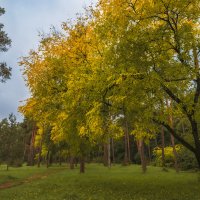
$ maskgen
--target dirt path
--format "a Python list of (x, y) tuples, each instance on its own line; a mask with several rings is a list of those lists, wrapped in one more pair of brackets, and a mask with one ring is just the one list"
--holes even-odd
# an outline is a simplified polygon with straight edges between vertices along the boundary
[(18, 186), (24, 184), (32, 182), (38, 180), (44, 179), (48, 177), (50, 175), (55, 174), (65, 169), (60, 169), (58, 170), (54, 170), (50, 172), (42, 173), (44, 174), (35, 174), (22, 180), (16, 181), (10, 181), (0, 184), (0, 190), (6, 189)]

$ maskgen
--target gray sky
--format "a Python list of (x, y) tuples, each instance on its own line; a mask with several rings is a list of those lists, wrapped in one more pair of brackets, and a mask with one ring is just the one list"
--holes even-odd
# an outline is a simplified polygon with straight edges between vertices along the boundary
[(98, 0), (0, 0), (0, 7), (4, 7), (6, 11), (5, 15), (1, 16), (0, 21), (5, 25), (4, 29), (8, 34), (12, 41), (12, 46), (8, 52), (0, 54), (0, 61), (6, 61), (8, 65), (12, 67), (12, 76), (10, 80), (3, 84), (0, 83), (0, 119), (7, 117), (10, 113), (14, 113), (19, 121), (23, 118), (17, 111), (18, 106), (20, 105), (20, 101), (27, 99), (30, 95), (26, 87), (21, 74), (20, 68), (17, 63), (20, 57), (28, 54), (29, 50), (37, 48), (38, 42), (39, 41), (38, 32), (43, 32), (48, 33), (49, 29), (52, 25), (59, 29), (62, 22), (68, 19), (75, 18), (76, 14), (82, 12), (84, 7), (91, 4), (92, 2), (96, 2)]

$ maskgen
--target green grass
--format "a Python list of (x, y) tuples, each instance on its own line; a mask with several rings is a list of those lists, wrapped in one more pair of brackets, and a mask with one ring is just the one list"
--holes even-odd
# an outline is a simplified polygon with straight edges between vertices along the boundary
[[(8, 182), (17, 182), (29, 177), (32, 176), (45, 173), (46, 172), (47, 172), (46, 168), (43, 167), (39, 169), (36, 167), (32, 167), (24, 166), (20, 168), (9, 168), (8, 172), (7, 170), (6, 172), (6, 167), (5, 165), (1, 165), (0, 168), (0, 184)], [(50, 170), (52, 170), (51, 168)]]
[(42, 174), (53, 173), (39, 179), (30, 181), (14, 187), (7, 189), (0, 190), (0, 199), (3, 200), (68, 200), (200, 200), (200, 182), (198, 182), (198, 175), (194, 173), (181, 172), (177, 175), (172, 169), (168, 172), (163, 172), (160, 168), (152, 167), (148, 167), (148, 170), (146, 174), (142, 174), (139, 166), (130, 166), (126, 167), (118, 165), (108, 169), (101, 165), (91, 164), (87, 165), (86, 174), (79, 174), (78, 169), (72, 170), (65, 168), (53, 167), (48, 169), (44, 167), (38, 169), (35, 167), (26, 167), (15, 169), (13, 168), (8, 172), (0, 170), (0, 177), (5, 176), (10, 176), (15, 178), (10, 181), (16, 182), (34, 174)]

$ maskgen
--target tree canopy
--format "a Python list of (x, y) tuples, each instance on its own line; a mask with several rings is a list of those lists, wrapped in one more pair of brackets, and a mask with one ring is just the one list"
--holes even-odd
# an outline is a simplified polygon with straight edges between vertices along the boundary
[[(28, 99), (25, 105), (20, 107), (20, 111), (26, 116), (30, 116), (38, 123), (38, 127), (45, 125), (51, 128), (51, 138), (54, 142), (68, 140), (72, 135), (80, 149), (83, 142), (92, 144), (100, 140), (106, 141), (112, 137), (118, 137), (123, 134), (124, 129), (120, 119), (127, 119), (131, 124), (132, 133), (137, 140), (144, 140), (147, 144), (150, 139), (155, 137), (160, 126), (164, 126), (174, 137), (194, 154), (200, 166), (200, 155), (199, 122), (200, 118), (199, 107), (200, 86), (199, 59), (200, 47), (199, 30), (200, 4), (198, 0), (191, 1), (187, 0), (177, 0), (170, 1), (160, 0), (156, 1), (152, 0), (100, 0), (95, 8), (90, 7), (86, 10), (85, 15), (81, 15), (75, 22), (66, 22), (62, 24), (64, 34), (53, 31), (48, 35), (42, 37), (40, 45), (36, 51), (31, 51), (29, 55), (21, 60), (24, 71), (25, 78), (33, 96)], [(185, 135), (173, 128), (172, 117), (177, 121), (185, 121), (189, 126), (190, 131)]]

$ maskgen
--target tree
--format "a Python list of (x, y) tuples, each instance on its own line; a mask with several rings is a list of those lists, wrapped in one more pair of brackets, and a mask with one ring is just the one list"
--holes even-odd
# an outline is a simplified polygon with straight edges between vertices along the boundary
[[(107, 54), (112, 54), (108, 63), (114, 66), (118, 74), (125, 80), (129, 79), (129, 84), (141, 101), (142, 98), (145, 105), (151, 107), (143, 110), (145, 115), (155, 123), (165, 126), (172, 135), (187, 148), (194, 153), (198, 162), (200, 168), (200, 145), (198, 125), (199, 121), (199, 102), (200, 90), (199, 57), (199, 1), (162, 1), (164, 0), (154, 1), (150, 0), (146, 1), (142, 0), (136, 1), (124, 1), (114, 0), (109, 2), (105, 0), (99, 3), (99, 9), (101, 14), (97, 15), (99, 18), (99, 26), (102, 31), (101, 34), (104, 39), (109, 38), (109, 42), (110, 50)], [(167, 120), (167, 117), (170, 112), (177, 118), (186, 118), (190, 124), (192, 132), (193, 142), (189, 142), (182, 136), (175, 132)], [(161, 111), (160, 101), (166, 96), (172, 99), (174, 108), (172, 112), (165, 106)], [(136, 83), (137, 88), (133, 87)], [(146, 98), (143, 98), (146, 94)]]
[[(11, 45), (11, 41), (8, 37), (4, 30), (3, 29), (4, 26), (1, 22), (0, 25), (0, 52), (6, 52), (10, 46)], [(1, 62), (0, 65), (0, 80), (1, 82), (5, 82), (6, 80), (10, 78), (11, 74), (11, 68), (7, 66), (5, 62)], [(1, 8), (0, 6), (0, 16), (5, 13), (5, 12), (4, 8)]]
[(12, 114), (10, 114), (8, 120), (7, 118), (3, 119), (0, 123), (0, 161), (3, 163), (7, 164), (7, 170), (9, 166), (17, 166), (15, 167), (21, 166), (23, 162), (24, 146), (25, 132), (24, 132), (22, 127), (21, 124), (16, 122), (16, 117)]
[[(140, 143), (139, 148), (144, 171), (146, 170), (146, 163), (144, 143), (148, 144), (150, 139), (155, 138), (160, 131), (161, 124), (166, 129), (168, 134), (172, 134), (174, 138), (195, 154), (200, 168), (200, 145), (198, 125), (200, 119), (199, 104), (200, 89), (199, 56), (200, 43), (199, 38), (199, 10), (200, 4), (198, 0), (191, 1), (187, 0), (176, 0), (171, 1), (161, 0), (156, 1), (150, 0), (110, 0), (101, 0), (95, 9), (90, 8), (85, 15), (78, 18), (75, 23), (63, 23), (64, 33), (53, 32), (41, 40), (38, 50), (32, 52), (26, 57), (22, 59), (21, 65), (23, 65), (27, 83), (30, 89), (32, 96), (20, 110), (26, 115), (31, 115), (38, 124), (44, 123), (51, 127), (51, 137), (54, 141), (59, 140), (68, 140), (72, 145), (75, 141), (71, 138), (76, 138), (77, 145), (73, 145), (78, 150), (88, 142), (92, 145), (96, 142), (110, 143), (110, 138), (120, 137), (123, 132), (123, 125), (128, 130), (127, 124), (131, 124), (129, 132), (133, 134), (136, 140)], [(190, 124), (192, 141), (177, 132), (170, 121), (168, 116), (173, 116), (174, 121), (184, 119)], [(172, 99), (173, 110), (167, 106), (166, 99)], [(118, 122), (123, 118), (126, 122), (122, 125)]]

